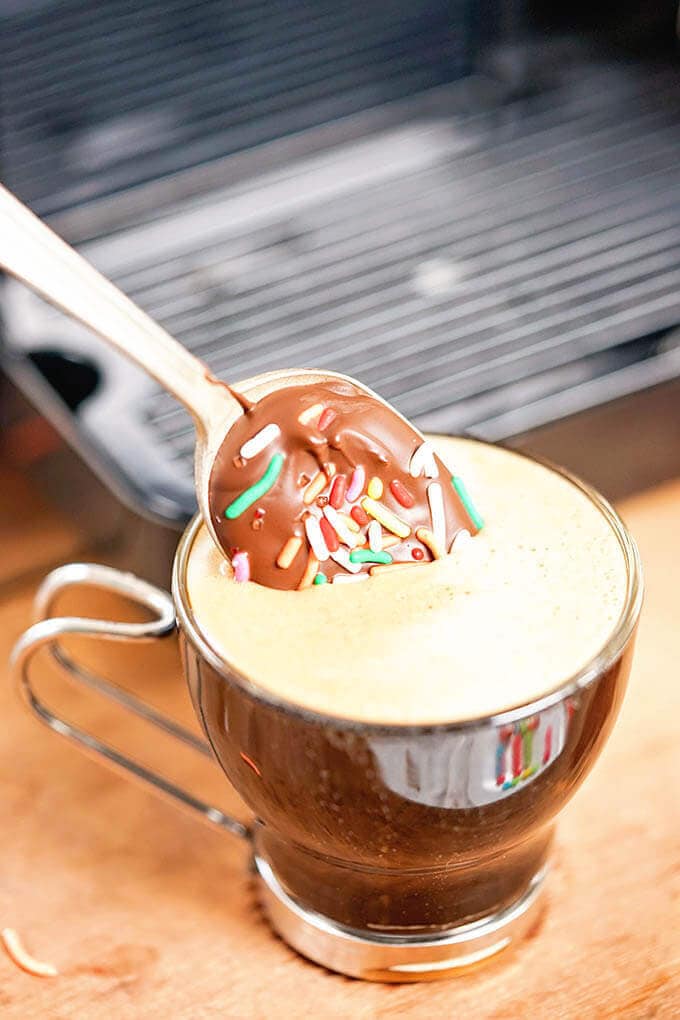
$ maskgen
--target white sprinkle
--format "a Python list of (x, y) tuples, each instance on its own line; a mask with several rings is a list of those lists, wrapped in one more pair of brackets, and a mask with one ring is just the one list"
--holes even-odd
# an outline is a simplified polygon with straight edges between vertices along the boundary
[(432, 447), (426, 440), (413, 453), (409, 466), (409, 472), (412, 477), (419, 477), (424, 472), (426, 477), (430, 478), (434, 478), (438, 476), (438, 470)]
[(351, 574), (358, 574), (362, 568), (362, 564), (352, 562), (349, 557), (349, 553), (346, 549), (340, 548), (338, 550), (330, 554), (331, 559), (341, 566)]
[(471, 535), (468, 529), (461, 529), (454, 538), (451, 544), (449, 551), (451, 554), (454, 550), (458, 550), (464, 547), (471, 539)]
[(442, 551), (445, 547), (446, 535), (446, 524), (442, 488), (440, 482), (433, 482), (428, 485), (427, 492), (432, 524), (432, 531), (436, 542)]
[(382, 551), (382, 530), (381, 526), (377, 520), (373, 520), (368, 527), (368, 538), (370, 551)]
[(241, 457), (245, 459), (251, 459), (261, 452), (275, 440), (280, 434), (280, 427), (274, 423), (269, 423), (243, 444), (240, 450)]
[(365, 571), (364, 573), (348, 574), (343, 575), (341, 574), (336, 575), (333, 579), (333, 584), (359, 582), (367, 580), (369, 576)]
[(351, 531), (341, 518), (337, 510), (327, 504), (323, 511), (324, 515), (335, 531), (340, 541), (352, 549), (362, 542), (360, 534)]
[(329, 551), (320, 528), (318, 520), (312, 515), (307, 515), (304, 522), (307, 536), (309, 543), (315, 556), (319, 562), (323, 562), (329, 558)]

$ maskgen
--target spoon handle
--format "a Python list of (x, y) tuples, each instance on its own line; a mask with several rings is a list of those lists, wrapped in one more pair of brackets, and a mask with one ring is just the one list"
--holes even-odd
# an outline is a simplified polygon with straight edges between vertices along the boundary
[(213, 380), (204, 364), (173, 338), (72, 248), (54, 233), (12, 194), (0, 184), (0, 267), (27, 285), (48, 301), (93, 331), (135, 362), (183, 404), (191, 414), (199, 431), (205, 434), (216, 419), (240, 408), (227, 389)]

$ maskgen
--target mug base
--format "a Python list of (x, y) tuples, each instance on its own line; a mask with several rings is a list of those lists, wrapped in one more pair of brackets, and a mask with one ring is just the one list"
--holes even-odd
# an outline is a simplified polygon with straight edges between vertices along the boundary
[(535, 923), (542, 908), (546, 866), (536, 874), (520, 898), (503, 910), (470, 923), (440, 931), (434, 936), (386, 936), (342, 926), (322, 915), (303, 908), (285, 892), (267, 861), (255, 854), (254, 863), (261, 904), (272, 927), (288, 944), (306, 958), (330, 970), (357, 978), (380, 982), (398, 983), (444, 979), (463, 973), (496, 955), (524, 937)]

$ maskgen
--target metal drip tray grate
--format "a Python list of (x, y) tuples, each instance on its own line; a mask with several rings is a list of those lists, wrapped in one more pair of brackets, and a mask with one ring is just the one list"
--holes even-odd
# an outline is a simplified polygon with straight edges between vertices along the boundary
[[(359, 377), (424, 427), (446, 430), (474, 429), (495, 439), (680, 373), (680, 358), (669, 334), (680, 318), (680, 74), (666, 65), (609, 65), (605, 63), (569, 67), (553, 89), (475, 114), (462, 112), (458, 85), (411, 97), (402, 126), (380, 130), (319, 155), (290, 159), (285, 168), (202, 196), (155, 221), (84, 246), (84, 250), (136, 300), (223, 377), (234, 380), (285, 365), (327, 367)], [(89, 434), (139, 487), (160, 485), (170, 502), (191, 506), (190, 461), (193, 437), (188, 417), (170, 399), (30, 297), (15, 295), (14, 300), (32, 308), (32, 327), (21, 343), (51, 342), (55, 335), (105, 366), (106, 392), (83, 406), (82, 420)], [(111, 429), (113, 405), (131, 424)]]
[(34, 3), (18, 0), (0, 9), (0, 94), (2, 114), (3, 178), (45, 215), (221, 157), (449, 82), (468, 72), (475, 28), (465, 0), (382, 0), (377, 4), (354, 0), (112, 0), (94, 6), (87, 0)]

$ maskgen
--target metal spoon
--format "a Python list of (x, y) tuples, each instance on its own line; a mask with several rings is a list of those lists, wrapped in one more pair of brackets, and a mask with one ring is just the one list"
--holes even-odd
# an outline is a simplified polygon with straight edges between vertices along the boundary
[[(218, 536), (210, 503), (210, 478), (215, 458), (228, 432), (244, 411), (230, 388), (211, 374), (206, 365), (190, 353), (81, 256), (54, 233), (14, 196), (0, 185), (0, 267), (30, 287), (48, 301), (90, 329), (135, 362), (184, 405), (191, 415), (196, 428), (195, 483), (199, 508), (216, 544), (228, 553)], [(313, 386), (339, 380), (347, 381), (404, 421), (403, 417), (373, 392), (355, 381), (336, 373), (304, 370), (286, 370), (267, 373), (239, 384), (239, 393), (255, 402), (278, 388), (294, 386)]]

